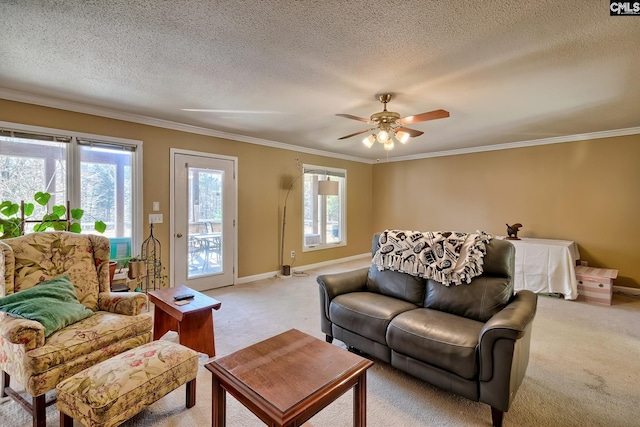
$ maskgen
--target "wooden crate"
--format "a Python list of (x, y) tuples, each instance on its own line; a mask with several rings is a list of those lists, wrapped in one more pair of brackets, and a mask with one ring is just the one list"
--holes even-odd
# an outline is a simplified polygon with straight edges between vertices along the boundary
[(576, 266), (576, 276), (578, 283), (578, 299), (594, 302), (602, 304), (611, 305), (613, 289), (613, 280), (618, 276), (618, 270), (580, 266)]

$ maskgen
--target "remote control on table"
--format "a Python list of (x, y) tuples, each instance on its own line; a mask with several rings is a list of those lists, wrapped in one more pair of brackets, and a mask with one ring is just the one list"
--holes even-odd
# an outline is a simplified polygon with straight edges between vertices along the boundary
[(174, 300), (177, 301), (185, 300), (194, 298), (194, 295), (192, 294), (179, 294), (174, 296)]

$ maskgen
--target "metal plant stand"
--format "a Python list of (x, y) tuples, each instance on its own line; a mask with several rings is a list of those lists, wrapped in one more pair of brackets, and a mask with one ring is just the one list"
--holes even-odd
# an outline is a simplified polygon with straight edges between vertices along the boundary
[(153, 222), (150, 225), (150, 236), (142, 242), (141, 254), (142, 258), (146, 263), (146, 268), (147, 274), (144, 280), (144, 287), (143, 291), (147, 293), (151, 290), (161, 289), (162, 276), (161, 253), (161, 245), (158, 239), (155, 238), (153, 234)]

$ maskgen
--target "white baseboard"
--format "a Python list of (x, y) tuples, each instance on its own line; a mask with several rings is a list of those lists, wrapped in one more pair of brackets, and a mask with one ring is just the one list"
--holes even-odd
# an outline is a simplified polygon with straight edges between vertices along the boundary
[(363, 259), (368, 257), (371, 258), (371, 253), (364, 253), (366, 254), (361, 254), (349, 257), (342, 258), (308, 265), (292, 268), (293, 271), (307, 270), (331, 265)]
[(639, 295), (640, 297), (640, 288), (635, 288), (619, 286), (614, 285), (613, 288), (613, 292), (629, 294), (634, 295)]
[[(356, 255), (348, 257), (326, 261), (318, 263), (292, 268), (292, 271), (297, 271), (317, 268), (337, 264), (361, 259), (371, 257), (371, 253), (363, 253), (365, 254)], [(281, 278), (288, 278), (293, 276), (281, 276), (279, 271), (274, 271), (250, 276), (239, 277), (236, 279), (235, 284), (242, 284), (276, 277)]]
[(271, 272), (263, 273), (255, 275), (249, 276), (240, 277), (236, 278), (234, 285), (235, 284), (241, 284), (272, 278), (274, 278), (280, 275), (280, 271), (273, 271)]

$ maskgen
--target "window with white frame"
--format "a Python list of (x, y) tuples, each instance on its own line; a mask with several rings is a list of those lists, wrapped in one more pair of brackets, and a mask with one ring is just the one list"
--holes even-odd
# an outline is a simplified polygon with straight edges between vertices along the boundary
[[(346, 170), (312, 165), (303, 165), (304, 176), (303, 187), (303, 250), (323, 249), (337, 246), (346, 245)], [(330, 188), (338, 191), (329, 191), (330, 195), (322, 194), (326, 193), (325, 188)], [(327, 180), (338, 184), (325, 186)]]
[[(81, 208), (84, 212), (81, 223), (83, 233), (96, 233), (93, 226), (95, 220), (103, 221), (108, 227), (103, 234), (111, 240), (112, 249), (111, 254), (112, 259), (124, 259), (139, 252), (135, 248), (140, 247), (142, 232), (137, 213), (142, 211), (139, 205), (141, 190), (141, 142), (134, 141), (26, 126), (21, 130), (18, 125), (0, 123), (0, 201), (33, 202), (34, 193), (45, 192), (52, 194), (47, 207), (69, 203), (70, 209)], [(45, 208), (36, 204), (32, 218), (41, 218), (45, 213)], [(26, 223), (25, 233), (33, 231)]]

